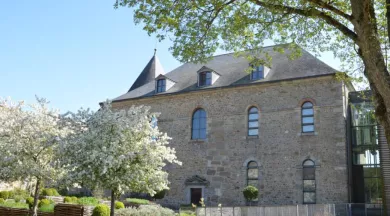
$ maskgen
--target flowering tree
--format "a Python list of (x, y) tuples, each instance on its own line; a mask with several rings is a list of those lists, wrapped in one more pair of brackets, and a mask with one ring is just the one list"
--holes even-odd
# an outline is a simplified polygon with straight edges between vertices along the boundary
[(77, 114), (73, 114), (69, 117), (78, 128), (79, 132), (69, 137), (61, 146), (61, 151), (64, 157), (62, 163), (69, 171), (67, 175), (69, 182), (82, 182), (84, 186), (92, 188), (98, 185), (104, 188), (111, 190), (111, 216), (114, 216), (114, 209), (115, 197), (123, 191), (127, 191), (146, 192), (153, 195), (158, 191), (168, 188), (168, 174), (162, 169), (166, 164), (166, 162), (172, 163), (181, 164), (176, 158), (174, 149), (167, 146), (170, 139), (165, 133), (161, 133), (158, 128), (152, 121), (158, 114), (149, 112), (149, 107), (132, 107), (127, 110), (112, 110), (110, 103), (105, 103), (99, 111), (93, 113), (87, 110), (80, 110)]
[(35, 190), (34, 194), (33, 215), (37, 216), (37, 208), (39, 192), (39, 188), (42, 182), (57, 179), (61, 173), (60, 169), (55, 168), (57, 158), (55, 154), (59, 141), (71, 133), (71, 130), (62, 122), (57, 110), (51, 110), (47, 108), (47, 100), (38, 98), (36, 104), (26, 105), (22, 102), (14, 102), (9, 99), (0, 99), (0, 179), (6, 181), (14, 181), (28, 178), (32, 178), (36, 180)]

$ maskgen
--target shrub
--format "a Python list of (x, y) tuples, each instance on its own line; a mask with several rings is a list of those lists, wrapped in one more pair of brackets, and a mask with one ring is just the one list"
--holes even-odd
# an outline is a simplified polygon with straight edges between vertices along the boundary
[(166, 191), (167, 190), (160, 190), (162, 191), (158, 191), (153, 197), (153, 198), (158, 199), (163, 199), (165, 195)]
[(42, 191), (41, 195), (46, 196), (60, 196), (60, 195), (55, 188), (44, 188)]
[(115, 209), (120, 209), (125, 208), (124, 203), (119, 201), (116, 201), (115, 204)]
[(71, 199), (73, 203), (77, 203), (78, 199), (76, 196), (72, 196)]
[(258, 197), (258, 189), (256, 187), (252, 186), (248, 185), (250, 186), (245, 187), (243, 191), (243, 194), (245, 198), (247, 201), (251, 201), (257, 199)]
[(149, 201), (144, 199), (131, 198), (127, 198), (126, 201), (129, 201), (127, 202), (143, 205), (148, 205), (149, 203)]
[(42, 191), (41, 195), (46, 196), (53, 196), (53, 191), (49, 188), (44, 188)]
[(0, 198), (0, 204), (3, 204), (5, 201), (3, 198)]
[(115, 212), (115, 216), (144, 216), (148, 215), (159, 216), (174, 216), (175, 214), (176, 213), (172, 210), (167, 208), (164, 208), (158, 205), (142, 205), (138, 208), (128, 208), (120, 209)]
[(63, 202), (66, 203), (72, 203), (73, 202), (71, 197), (64, 197)]
[(108, 206), (103, 204), (100, 204), (98, 205), (94, 208), (92, 216), (109, 216), (110, 214), (110, 210)]
[(28, 191), (18, 188), (14, 189), (12, 192), (14, 197), (19, 196), (23, 198), (24, 199), (28, 199), (26, 198), (30, 197), (30, 193)]
[(26, 204), (28, 204), (29, 208), (32, 208), (33, 207), (34, 199), (33, 197), (28, 197), (26, 200)]
[(16, 194), (15, 195), (14, 191), (8, 191), (8, 198), (10, 199), (14, 199), (14, 198)]
[(38, 205), (38, 207), (42, 207), (44, 205), (50, 205), (51, 204), (50, 200), (46, 199), (42, 199), (42, 201), (41, 199)]
[(7, 191), (1, 191), (0, 194), (0, 198), (3, 198), (5, 200), (9, 198), (9, 192)]
[(21, 201), (23, 199), (25, 199), (23, 197), (19, 195), (15, 195), (14, 198), (15, 202), (17, 202), (17, 203)]

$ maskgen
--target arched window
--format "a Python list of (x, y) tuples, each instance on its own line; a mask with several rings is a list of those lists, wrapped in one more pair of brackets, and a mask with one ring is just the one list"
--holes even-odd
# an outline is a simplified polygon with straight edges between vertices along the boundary
[(307, 133), (314, 132), (314, 113), (313, 104), (310, 102), (304, 102), (301, 108), (302, 124), (302, 131), (303, 133)]
[(247, 185), (252, 185), (250, 186), (258, 187), (259, 174), (258, 171), (258, 164), (254, 161), (250, 161), (247, 166)]
[(197, 109), (194, 113), (192, 119), (192, 139), (206, 139), (206, 132), (207, 118), (206, 113), (204, 109)]
[(316, 203), (316, 191), (315, 172), (315, 164), (313, 160), (308, 159), (303, 162), (303, 203), (306, 204), (311, 204)]
[(248, 136), (258, 136), (259, 130), (259, 124), (258, 117), (259, 119), (258, 109), (255, 107), (251, 107), (248, 111)]

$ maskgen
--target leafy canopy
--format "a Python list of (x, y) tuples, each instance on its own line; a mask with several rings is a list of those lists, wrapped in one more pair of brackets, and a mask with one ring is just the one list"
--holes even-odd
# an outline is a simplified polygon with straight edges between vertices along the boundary
[[(149, 35), (155, 34), (159, 40), (169, 38), (173, 43), (171, 50), (175, 58), (183, 62), (194, 62), (203, 61), (209, 58), (218, 50), (239, 52), (243, 50), (258, 49), (263, 46), (266, 40), (271, 40), (277, 44), (286, 43), (291, 43), (289, 48), (295, 51), (291, 54), (291, 58), (301, 55), (297, 45), (317, 54), (327, 51), (333, 52), (335, 56), (341, 60), (343, 70), (348, 72), (360, 82), (363, 77), (363, 65), (358, 53), (358, 49), (356, 45), (357, 37), (353, 27), (353, 19), (351, 15), (352, 10), (350, 1), (344, 0), (325, 1), (321, 0), (199, 0), (195, 1), (181, 0), (148, 0), (144, 1), (132, 0), (117, 0), (114, 5), (115, 8), (122, 7), (130, 7), (134, 9), (134, 19), (137, 24), (142, 24)], [(384, 48), (387, 47), (387, 38), (385, 10), (385, 0), (376, 0), (374, 4), (377, 23), (378, 37)]]

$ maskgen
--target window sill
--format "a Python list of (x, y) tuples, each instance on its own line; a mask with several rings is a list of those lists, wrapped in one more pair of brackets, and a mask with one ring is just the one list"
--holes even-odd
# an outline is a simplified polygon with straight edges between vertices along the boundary
[(253, 136), (246, 136), (247, 141), (248, 140), (252, 140), (259, 139), (259, 136), (257, 135)]
[(189, 141), (189, 143), (194, 144), (201, 144), (207, 142), (207, 140), (205, 139), (193, 139)]
[(300, 134), (299, 132), (299, 136), (317, 136), (318, 134), (318, 132), (304, 132), (306, 133), (301, 132)]

